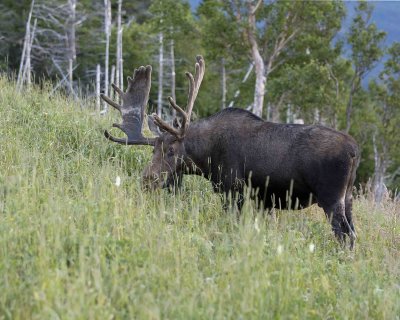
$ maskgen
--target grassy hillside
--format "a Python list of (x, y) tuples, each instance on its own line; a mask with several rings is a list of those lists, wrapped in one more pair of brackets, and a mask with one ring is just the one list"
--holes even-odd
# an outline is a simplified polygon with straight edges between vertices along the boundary
[[(344, 250), (337, 245), (322, 211), (314, 206), (306, 210), (262, 215), (248, 202), (240, 221), (222, 210), (220, 197), (212, 193), (208, 181), (187, 176), (181, 193), (175, 196), (163, 191), (150, 194), (140, 189), (140, 173), (151, 155), (149, 147), (127, 147), (111, 144), (102, 137), (101, 128), (109, 127), (113, 119), (96, 117), (91, 110), (81, 110), (79, 104), (33, 90), (19, 95), (5, 79), (0, 79), (0, 319), (264, 319), (268, 318), (313, 319), (400, 319), (400, 206), (389, 202), (377, 210), (365, 197), (359, 197), (354, 206), (355, 221), (359, 236), (355, 252)], [(118, 175), (121, 179), (121, 186), (114, 184)]]

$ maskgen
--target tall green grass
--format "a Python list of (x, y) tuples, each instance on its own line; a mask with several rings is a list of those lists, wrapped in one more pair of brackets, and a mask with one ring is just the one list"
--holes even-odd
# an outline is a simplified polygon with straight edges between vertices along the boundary
[[(180, 193), (174, 196), (166, 192), (144, 193), (140, 186), (140, 173), (152, 154), (148, 147), (128, 147), (112, 144), (103, 138), (101, 129), (110, 126), (116, 113), (99, 118), (89, 107), (82, 110), (78, 104), (60, 97), (49, 97), (49, 91), (30, 90), (20, 93), (3, 77), (0, 86), (0, 319), (277, 319), (400, 319), (400, 206), (390, 202), (377, 209), (364, 196), (355, 201), (354, 212), (358, 238), (354, 253), (337, 245), (322, 211), (317, 206), (305, 210), (262, 215), (248, 201), (240, 220), (222, 210), (220, 196), (212, 193), (209, 183), (198, 177), (187, 177)], [(118, 175), (121, 179), (121, 186), (114, 184)]]

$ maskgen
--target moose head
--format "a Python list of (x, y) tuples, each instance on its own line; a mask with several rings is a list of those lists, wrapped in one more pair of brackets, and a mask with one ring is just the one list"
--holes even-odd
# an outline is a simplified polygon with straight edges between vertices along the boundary
[(128, 77), (128, 86), (125, 93), (113, 83), (112, 86), (122, 99), (122, 106), (104, 95), (101, 95), (102, 99), (121, 113), (122, 117), (122, 124), (113, 123), (113, 127), (117, 127), (127, 135), (126, 139), (113, 137), (106, 129), (104, 133), (106, 138), (114, 142), (126, 145), (148, 145), (154, 147), (152, 161), (145, 169), (142, 176), (144, 187), (151, 189), (180, 185), (182, 177), (183, 171), (190, 166), (191, 161), (187, 156), (184, 145), (186, 136), (190, 123), (193, 107), (204, 75), (205, 65), (203, 58), (197, 55), (194, 76), (190, 73), (186, 72), (189, 83), (187, 106), (184, 111), (170, 96), (168, 99), (170, 104), (182, 118), (181, 123), (175, 122), (177, 125), (171, 125), (162, 119), (156, 114), (152, 114), (153, 121), (158, 127), (162, 133), (157, 137), (153, 138), (143, 137), (142, 130), (146, 106), (148, 101), (151, 84), (151, 66), (140, 67), (134, 71), (133, 78)]

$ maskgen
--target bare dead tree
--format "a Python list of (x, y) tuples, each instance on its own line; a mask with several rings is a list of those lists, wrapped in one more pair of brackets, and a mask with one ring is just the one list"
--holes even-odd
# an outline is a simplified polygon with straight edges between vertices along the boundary
[(69, 0), (64, 2), (56, 1), (50, 2), (42, 0), (36, 0), (37, 2), (34, 9), (33, 14), (38, 20), (37, 36), (33, 46), (34, 50), (33, 59), (38, 62), (46, 61), (47, 71), (50, 74), (58, 74), (62, 79), (56, 87), (64, 87), (72, 95), (76, 98), (76, 94), (73, 88), (73, 72), (75, 68), (74, 63), (76, 60), (76, 27), (80, 25), (87, 17), (76, 11), (77, 0)]
[[(174, 53), (175, 49), (174, 45), (174, 41), (172, 38), (170, 41), (170, 57), (171, 63), (170, 61), (171, 77), (171, 97), (172, 97), (175, 102), (176, 100), (176, 81), (175, 62), (175, 55)], [(176, 111), (174, 108), (172, 112), (172, 117), (175, 118), (176, 116)]]
[(225, 59), (223, 58), (221, 58), (221, 80), (222, 98), (221, 109), (225, 109), (226, 107), (226, 95), (227, 91), (226, 84), (226, 76)]
[[(31, 6), (26, 25), (26, 29), (24, 43), (23, 48), (20, 65), (18, 75), (17, 82), (17, 86), (18, 90), (21, 90), (25, 79), (24, 80), (26, 73), (28, 76), (28, 85), (30, 82), (30, 78), (31, 72), (30, 70), (31, 66), (31, 62), (30, 49), (32, 45), (32, 41), (34, 37), (34, 34), (31, 34), (31, 21), (34, 5), (34, 0), (31, 1)], [(36, 25), (36, 19), (35, 21), (35, 27)], [(29, 70), (27, 73), (27, 67)]]
[[(116, 68), (115, 65), (112, 65), (111, 70), (111, 77), (110, 82), (112, 83), (116, 82), (115, 81)], [(114, 90), (110, 90), (110, 97), (113, 98), (114, 98), (113, 91)]]
[[(104, 0), (104, 23), (105, 29), (106, 43), (105, 58), (104, 79), (104, 94), (108, 96), (109, 84), (109, 48), (110, 44), (111, 26), (111, 0)], [(107, 111), (108, 105), (104, 102), (103, 108), (106, 112)]]
[(163, 88), (163, 73), (164, 53), (164, 45), (163, 34), (161, 31), (159, 34), (159, 59), (158, 63), (159, 67), (158, 74), (158, 89), (157, 110), (157, 115), (161, 118), (162, 110)]
[(118, 4), (117, 25), (117, 45), (116, 60), (117, 58), (116, 65), (116, 85), (122, 89), (123, 91), (123, 70), (122, 49), (122, 36), (123, 32), (122, 23), (122, 0), (118, 0)]
[(372, 181), (372, 190), (374, 198), (375, 203), (379, 205), (388, 195), (388, 191), (385, 182), (385, 177), (390, 163), (388, 160), (387, 153), (388, 155), (387, 145), (385, 141), (381, 141), (381, 151), (378, 150), (377, 134), (375, 130), (372, 137), (373, 142), (374, 160), (374, 173)]
[(26, 78), (26, 82), (28, 86), (29, 87), (31, 83), (32, 70), (31, 69), (31, 51), (37, 25), (37, 19), (35, 19), (31, 34), (29, 37), (29, 42), (27, 47), (27, 51), (26, 58), (25, 67), (23, 73), (22, 81), (23, 83)]
[(96, 71), (96, 108), (99, 113), (100, 111), (100, 100), (101, 82), (101, 69), (100, 64), (97, 64)]
[(73, 65), (76, 59), (76, 39), (75, 34), (76, 12), (76, 0), (68, 0), (69, 9), (70, 15), (67, 20), (67, 32), (68, 54), (68, 62), (69, 68), (68, 66), (69, 82), (69, 88), (71, 95), (74, 91), (73, 86)]

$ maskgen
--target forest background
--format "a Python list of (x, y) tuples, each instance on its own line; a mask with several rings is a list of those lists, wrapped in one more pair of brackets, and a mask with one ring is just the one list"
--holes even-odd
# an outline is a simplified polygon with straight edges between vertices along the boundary
[[(16, 78), (20, 90), (32, 83), (52, 83), (54, 93), (60, 91), (72, 99), (93, 98), (94, 105), (100, 113), (108, 112), (98, 99), (100, 91), (108, 94), (111, 81), (123, 86), (125, 76), (132, 74), (135, 67), (149, 64), (153, 65), (153, 79), (148, 112), (156, 111), (171, 120), (167, 97), (172, 95), (178, 101), (184, 101), (186, 92), (185, 71), (191, 70), (195, 56), (202, 53), (207, 64), (206, 76), (194, 109), (198, 117), (204, 117), (229, 106), (248, 109), (267, 120), (291, 123), (318, 123), (348, 132), (357, 140), (362, 149), (362, 159), (358, 173), (358, 185), (371, 191), (377, 202), (390, 195), (396, 197), (400, 182), (400, 45), (393, 34), (388, 34), (379, 28), (374, 18), (374, 3), (364, 1), (348, 3), (337, 1), (227, 1), (209, 0), (188, 2), (180, 0), (136, 1), (46, 0), (20, 1), (3, 0), (0, 4), (0, 71)], [(393, 7), (396, 3), (386, 3)]]

